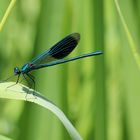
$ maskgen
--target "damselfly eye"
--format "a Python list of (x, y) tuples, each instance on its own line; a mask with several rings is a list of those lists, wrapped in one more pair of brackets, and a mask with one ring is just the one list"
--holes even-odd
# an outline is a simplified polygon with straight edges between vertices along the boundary
[(18, 67), (14, 68), (14, 74), (17, 75), (21, 73)]

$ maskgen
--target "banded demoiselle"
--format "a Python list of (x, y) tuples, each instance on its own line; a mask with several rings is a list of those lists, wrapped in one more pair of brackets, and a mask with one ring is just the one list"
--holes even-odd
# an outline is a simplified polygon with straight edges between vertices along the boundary
[(90, 52), (92, 53), (85, 54), (78, 56), (72, 58), (64, 59), (63, 58), (69, 55), (74, 49), (77, 45), (80, 39), (80, 34), (78, 33), (73, 33), (67, 36), (63, 39), (57, 43), (52, 47), (48, 50), (39, 55), (29, 62), (27, 63), (20, 69), (17, 67), (14, 68), (14, 75), (18, 75), (17, 83), (19, 82), (19, 78), (21, 74), (22, 74), (25, 79), (27, 80), (27, 77), (33, 81), (35, 85), (34, 77), (31, 74), (30, 72), (34, 70), (41, 69), (39, 68), (49, 67), (51, 66), (60, 64), (79, 59), (96, 55), (98, 55), (102, 54), (102, 51)]

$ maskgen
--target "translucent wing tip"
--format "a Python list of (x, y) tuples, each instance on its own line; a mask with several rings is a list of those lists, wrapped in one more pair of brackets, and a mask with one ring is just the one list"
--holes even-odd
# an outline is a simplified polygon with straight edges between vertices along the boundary
[(80, 34), (78, 33), (73, 33), (69, 36), (73, 37), (73, 39), (75, 39), (78, 43), (80, 39)]

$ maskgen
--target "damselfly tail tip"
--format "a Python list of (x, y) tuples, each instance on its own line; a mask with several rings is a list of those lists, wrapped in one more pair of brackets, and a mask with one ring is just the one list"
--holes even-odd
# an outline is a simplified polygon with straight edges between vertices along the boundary
[(96, 51), (91, 53), (94, 55), (100, 55), (104, 53), (101, 51)]
[(102, 51), (98, 51), (97, 50), (98, 54), (103, 54), (103, 52)]

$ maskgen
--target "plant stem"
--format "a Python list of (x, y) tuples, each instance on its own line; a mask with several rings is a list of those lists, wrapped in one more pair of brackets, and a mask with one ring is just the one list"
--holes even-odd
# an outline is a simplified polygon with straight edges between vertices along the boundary
[(129, 45), (130, 43), (130, 48), (132, 53), (137, 65), (138, 65), (138, 66), (140, 70), (140, 59), (136, 46), (133, 38), (130, 32), (125, 20), (122, 14), (122, 12), (120, 8), (119, 4), (117, 0), (114, 0), (117, 10), (121, 20), (126, 33), (128, 39)]
[(1, 32), (5, 23), (7, 19), (15, 4), (16, 0), (11, 0), (11, 1), (2, 19), (0, 23), (0, 32)]

